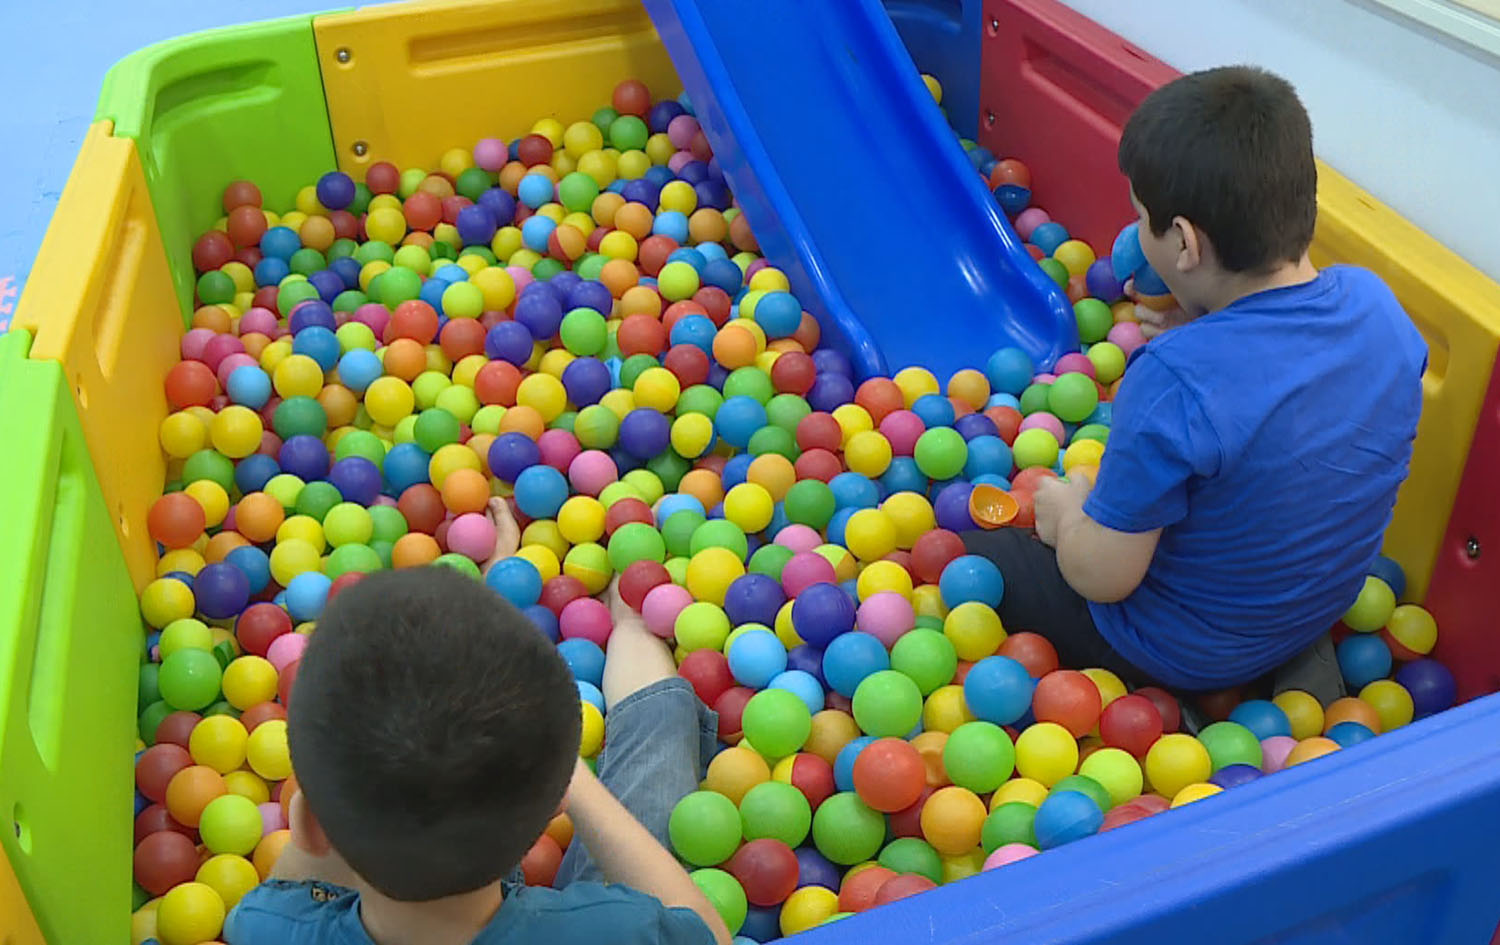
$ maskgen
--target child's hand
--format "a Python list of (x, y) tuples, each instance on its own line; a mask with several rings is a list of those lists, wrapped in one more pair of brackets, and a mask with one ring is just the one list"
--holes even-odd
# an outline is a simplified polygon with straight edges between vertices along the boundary
[(1135, 292), (1134, 279), (1127, 281), (1124, 287), (1124, 295), (1134, 303), (1134, 315), (1141, 327), (1143, 336), (1148, 340), (1152, 339), (1172, 328), (1178, 327), (1192, 320), (1192, 316), (1187, 312), (1171, 297), (1165, 297), (1170, 304), (1167, 308), (1159, 310), (1141, 302), (1140, 296)]
[(487, 504), (486, 513), (496, 528), (496, 540), (493, 553), (486, 563), (486, 568), (498, 561), (515, 554), (520, 546), (520, 529), (505, 498), (492, 497)]
[(1034, 501), (1036, 532), (1039, 539), (1050, 547), (1056, 547), (1061, 525), (1069, 515), (1080, 513), (1085, 500), (1092, 489), (1092, 482), (1085, 476), (1081, 475), (1068, 479), (1044, 478), (1038, 483)]

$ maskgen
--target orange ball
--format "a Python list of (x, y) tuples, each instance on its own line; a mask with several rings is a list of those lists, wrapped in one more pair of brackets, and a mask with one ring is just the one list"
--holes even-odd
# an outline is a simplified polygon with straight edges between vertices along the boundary
[(643, 239), (651, 234), (654, 216), (647, 206), (638, 202), (629, 202), (618, 208), (615, 212), (613, 220), (614, 227), (629, 234), (638, 240)]
[(929, 786), (939, 788), (950, 784), (942, 756), (949, 736), (947, 732), (933, 730), (920, 733), (911, 742), (923, 759), (926, 770), (926, 781)]
[(570, 844), (574, 835), (574, 826), (568, 814), (564, 812), (556, 815), (549, 823), (544, 833), (555, 841), (561, 849), (566, 850)]
[(254, 850), (251, 861), (262, 881), (269, 879), (272, 870), (291, 839), (291, 831), (287, 829), (280, 829), (264, 836)]
[(252, 332), (240, 336), (241, 341), (248, 355), (258, 361), (265, 348), (271, 343), (271, 339), (263, 334)]
[(622, 318), (632, 314), (645, 314), (660, 318), (662, 311), (662, 298), (652, 287), (637, 285), (626, 289), (619, 298), (616, 314)]
[(499, 171), (498, 182), (500, 186), (512, 195), (517, 193), (520, 181), (531, 170), (519, 161), (510, 161)]
[(347, 388), (338, 384), (328, 384), (317, 394), (316, 399), (324, 408), (329, 428), (336, 428), (349, 425), (354, 422), (359, 406), (358, 398)]
[(479, 458), (481, 472), (487, 477), (493, 474), (488, 463), (488, 450), (497, 437), (490, 434), (479, 433), (472, 435), (465, 445), (469, 447)]
[(205, 765), (191, 765), (177, 772), (168, 783), (164, 802), (172, 817), (184, 826), (198, 827), (203, 809), (212, 801), (228, 792), (223, 776), (217, 770)]
[(285, 518), (285, 510), (278, 500), (263, 492), (254, 492), (244, 496), (235, 507), (235, 525), (240, 534), (254, 543), (264, 543), (273, 539)]
[(539, 412), (533, 407), (526, 405), (518, 405), (507, 409), (500, 422), (500, 433), (518, 432), (526, 435), (534, 440), (540, 438), (545, 431), (545, 422)]
[(212, 304), (199, 307), (193, 314), (192, 323), (192, 328), (207, 328), (219, 333), (228, 333), (231, 329), (231, 316), (228, 310), (220, 305)]
[(1284, 763), (1284, 767), (1290, 767), (1331, 753), (1339, 750), (1340, 746), (1331, 739), (1321, 736), (1315, 736), (1303, 740), (1296, 745), (1287, 756)]
[(621, 259), (610, 259), (600, 270), (599, 279), (609, 290), (614, 298), (619, 299), (629, 290), (638, 285), (639, 281), (639, 272), (634, 263)]
[(287, 777), (283, 783), (279, 798), (279, 802), (284, 816), (289, 823), (291, 818), (290, 809), (291, 803), (296, 793), (301, 789), (294, 772)]
[(603, 192), (592, 203), (590, 210), (592, 216), (596, 223), (603, 227), (613, 227), (616, 213), (626, 202), (621, 195), (609, 192)]
[(434, 561), (441, 555), (442, 551), (436, 540), (432, 536), (419, 532), (409, 532), (397, 539), (392, 548), (392, 567), (398, 569), (424, 566)]
[(576, 227), (569, 224), (564, 224), (555, 228), (548, 240), (548, 255), (565, 263), (571, 263), (581, 257), (587, 250), (587, 237)]
[(747, 471), (747, 481), (761, 486), (769, 492), (773, 500), (777, 502), (783, 501), (787, 493), (796, 481), (796, 469), (790, 460), (778, 453), (766, 453), (753, 459)]
[(439, 491), (445, 506), (456, 515), (466, 513), (483, 511), (490, 497), (489, 483), (483, 473), (469, 468), (461, 468), (452, 471), (444, 479)]
[(979, 845), (982, 827), (988, 812), (982, 800), (970, 790), (955, 786), (948, 786), (935, 791), (928, 799), (921, 812), (920, 822), (924, 838), (941, 854), (954, 855), (966, 853)]
[(712, 208), (702, 208), (695, 211), (689, 218), (689, 231), (692, 242), (697, 243), (712, 242), (717, 244), (728, 237), (729, 228), (720, 211)]
[(817, 346), (821, 338), (821, 328), (815, 317), (808, 313), (803, 311), (799, 328), (792, 334), (792, 339), (798, 342), (804, 352), (812, 352)]
[(316, 215), (307, 218), (298, 230), (298, 234), (304, 247), (309, 247), (325, 253), (335, 240), (336, 236), (333, 224), (329, 218), (321, 215)]
[(990, 383), (983, 373), (973, 369), (964, 369), (954, 373), (947, 386), (947, 393), (949, 397), (964, 404), (974, 411), (983, 409), (987, 404), (990, 394)]
[(715, 360), (725, 368), (733, 370), (754, 364), (758, 351), (757, 340), (750, 331), (737, 325), (728, 325), (718, 331), (713, 341), (712, 350)]
[(1378, 713), (1369, 703), (1355, 697), (1343, 697), (1330, 704), (1325, 710), (1325, 722), (1324, 731), (1325, 735), (1335, 725), (1341, 722), (1351, 721), (1363, 725), (1376, 735), (1382, 734), (1382, 729)]
[(693, 496), (703, 503), (704, 508), (712, 508), (723, 500), (724, 492), (721, 478), (709, 469), (694, 469), (685, 474), (680, 481), (678, 491)]
[(400, 338), (393, 341), (386, 347), (383, 359), (385, 374), (396, 377), (409, 383), (427, 369), (427, 357), (425, 346), (413, 339), (407, 338)]
[(147, 526), (150, 537), (169, 549), (185, 548), (191, 546), (203, 532), (206, 524), (206, 516), (203, 508), (196, 499), (184, 492), (165, 494), (154, 502), (148, 512)]
[(203, 553), (205, 563), (212, 564), (222, 562), (229, 553), (237, 548), (249, 545), (250, 541), (241, 534), (234, 531), (222, 531), (209, 539)]

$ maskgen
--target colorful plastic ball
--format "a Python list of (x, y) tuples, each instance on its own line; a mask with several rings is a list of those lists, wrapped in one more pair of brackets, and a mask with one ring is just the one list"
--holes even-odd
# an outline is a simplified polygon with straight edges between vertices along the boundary
[(1102, 702), (1099, 690), (1092, 680), (1080, 672), (1068, 670), (1059, 670), (1047, 674), (1038, 681), (1033, 699), (1033, 711), (1037, 720), (1055, 722), (1067, 729), (1076, 737), (1081, 737), (1098, 724), (1102, 710)]
[(861, 730), (867, 734), (879, 737), (899, 737), (911, 732), (921, 718), (923, 700), (916, 683), (903, 674), (894, 670), (882, 670), (869, 675), (860, 682), (852, 698), (853, 715)]
[(1264, 773), (1260, 768), (1244, 764), (1234, 764), (1221, 769), (1214, 774), (1209, 783), (1225, 790), (1245, 784), (1263, 777)]
[(927, 627), (916, 627), (903, 634), (891, 648), (890, 667), (913, 681), (922, 695), (927, 696), (950, 683), (954, 676), (959, 658), (951, 642), (939, 632)]
[(1297, 690), (1289, 690), (1278, 694), (1272, 699), (1273, 704), (1282, 710), (1289, 722), (1291, 738), (1302, 740), (1322, 733), (1325, 727), (1325, 719), (1323, 706), (1317, 699), (1305, 691)]
[(959, 658), (970, 661), (978, 661), (995, 654), (1006, 637), (1005, 631), (998, 615), (992, 606), (976, 600), (967, 600), (953, 606), (943, 621), (943, 634), (951, 643)]
[(855, 603), (843, 589), (831, 583), (816, 583), (801, 590), (796, 596), (792, 606), (792, 621), (801, 639), (814, 646), (821, 648), (828, 646), (834, 638), (853, 629), (857, 612)]
[(801, 748), (811, 731), (811, 714), (802, 699), (785, 689), (767, 689), (754, 695), (745, 706), (742, 722), (745, 739), (750, 746), (767, 758), (781, 758)]
[(1093, 835), (1103, 824), (1103, 812), (1093, 799), (1084, 794), (1074, 791), (1059, 791), (1049, 796), (1037, 810), (1034, 826), (1039, 848), (1045, 851)]
[(156, 909), (156, 936), (162, 945), (196, 945), (216, 939), (223, 928), (227, 910), (221, 896), (210, 885), (196, 881), (183, 883), (173, 888), (162, 897)]
[(247, 760), (250, 767), (257, 775), (272, 780), (284, 780), (291, 772), (291, 761), (287, 743), (286, 724), (284, 720), (271, 720), (261, 724), (251, 733), (247, 745)]
[(1357, 722), (1348, 721), (1338, 723), (1330, 727), (1327, 733), (1327, 737), (1338, 744), (1342, 748), (1348, 748), (1360, 743), (1374, 738), (1376, 733), (1369, 728)]
[(769, 906), (781, 904), (797, 887), (799, 868), (798, 858), (789, 846), (774, 838), (760, 838), (748, 842), (738, 850), (728, 862), (726, 868), (739, 882), (744, 889), (746, 898), (752, 905)]
[(1329, 738), (1321, 736), (1316, 736), (1299, 741), (1287, 756), (1283, 766), (1289, 768), (1324, 756), (1339, 750), (1341, 746), (1335, 741)]
[(1122, 749), (1137, 758), (1143, 758), (1163, 732), (1163, 720), (1160, 712), (1150, 699), (1140, 694), (1130, 694), (1116, 699), (1103, 709), (1099, 722), (1099, 730), (1105, 744), (1112, 747)]
[(1425, 718), (1452, 707), (1457, 701), (1457, 685), (1452, 673), (1437, 660), (1421, 659), (1406, 664), (1397, 671), (1395, 679), (1412, 697), (1415, 719)]
[(1260, 739), (1248, 728), (1232, 721), (1211, 723), (1199, 733), (1198, 739), (1208, 751), (1215, 772), (1229, 765), (1244, 764), (1259, 768), (1263, 762)]
[(1258, 740), (1263, 740), (1278, 735), (1291, 735), (1291, 726), (1285, 712), (1268, 700), (1247, 700), (1234, 708), (1229, 717), (1229, 721), (1239, 724), (1252, 732)]
[(1212, 773), (1213, 763), (1207, 747), (1191, 736), (1182, 734), (1167, 734), (1156, 741), (1146, 755), (1145, 772), (1154, 791), (1164, 796), (1175, 796), (1178, 791), (1190, 784), (1206, 782)]
[(1073, 735), (1066, 729), (1054, 723), (1040, 722), (1029, 726), (1021, 732), (1015, 743), (1017, 772), (1022, 776), (1038, 782), (1049, 788), (1074, 772), (1078, 764), (1078, 744)]
[[(833, 863), (846, 866), (872, 859), (884, 842), (886, 830), (885, 818), (862, 801), (851, 789), (834, 795), (820, 804), (813, 817), (812, 832), (817, 850)], [(806, 887), (793, 894), (794, 898), (807, 890), (820, 887)]]
[(1390, 586), (1378, 577), (1367, 576), (1357, 599), (1343, 616), (1342, 620), (1351, 630), (1364, 633), (1373, 633), (1384, 627), (1392, 616), (1396, 606), (1396, 597)]
[(822, 672), (829, 688), (848, 698), (852, 698), (863, 680), (871, 674), (891, 668), (891, 660), (883, 643), (872, 634), (861, 632), (849, 632), (840, 635), (828, 643), (823, 655)]
[(979, 794), (988, 794), (1009, 778), (1014, 769), (1014, 746), (1009, 736), (998, 725), (983, 721), (973, 721), (959, 726), (950, 734), (943, 751), (944, 770), (953, 783)]
[(923, 838), (942, 855), (957, 855), (966, 853), (979, 845), (984, 821), (988, 813), (983, 802), (970, 790), (957, 786), (946, 786), (935, 791), (923, 804), (920, 815), (920, 824)]
[(1004, 656), (990, 656), (981, 659), (971, 667), (963, 682), (965, 702), (977, 718), (998, 725), (1012, 725), (1019, 721), (1030, 709), (1035, 683), (1021, 664)]
[(199, 828), (205, 846), (213, 853), (245, 856), (251, 853), (262, 837), (263, 823), (259, 809), (251, 799), (235, 794), (226, 794), (211, 800), (201, 813)]
[(1262, 740), (1263, 763), (1262, 770), (1267, 774), (1275, 773), (1283, 768), (1290, 753), (1297, 745), (1297, 740), (1290, 736), (1278, 735)]
[(1431, 652), (1437, 641), (1438, 628), (1432, 615), (1422, 607), (1412, 604), (1402, 604), (1394, 609), (1381, 634), (1395, 658), (1404, 662), (1418, 658)]
[(737, 626), (749, 623), (773, 626), (778, 612), (787, 599), (779, 582), (765, 574), (749, 573), (735, 579), (729, 586), (724, 597), (724, 608), (732, 623)]
[(747, 840), (773, 838), (793, 847), (800, 845), (806, 837), (811, 825), (812, 811), (809, 801), (795, 786), (778, 780), (769, 780), (751, 787), (741, 801), (739, 807), (744, 836)]
[(729, 668), (738, 684), (761, 690), (787, 668), (787, 651), (774, 634), (766, 630), (753, 630), (740, 635), (729, 644), (727, 655)]
[(1380, 635), (1373, 634), (1353, 634), (1339, 643), (1336, 649), (1338, 664), (1345, 682), (1351, 690), (1357, 690), (1374, 681), (1389, 676), (1393, 663), (1391, 651)]
[(1020, 469), (1035, 467), (1050, 468), (1057, 460), (1060, 448), (1056, 435), (1050, 430), (1033, 427), (1022, 431), (1015, 437), (1012, 447), (1015, 465)]
[(674, 851), (687, 863), (698, 866), (709, 866), (724, 862), (732, 855), (740, 843), (742, 826), (739, 811), (732, 800), (717, 792), (700, 790), (684, 796), (674, 807), (668, 822), (668, 835)]
[(222, 672), (216, 658), (209, 652), (196, 649), (186, 649), (175, 652), (162, 661), (157, 683), (163, 700), (174, 709), (196, 711), (210, 705), (219, 695)]
[(1376, 680), (1363, 687), (1359, 693), (1359, 698), (1376, 710), (1382, 732), (1390, 732), (1411, 722), (1415, 714), (1415, 705), (1411, 694), (1398, 682), (1391, 680)]
[(859, 629), (873, 636), (888, 648), (894, 645), (900, 637), (915, 626), (915, 613), (908, 597), (896, 590), (882, 590), (867, 596), (857, 609), (856, 622)]
[(950, 562), (943, 570), (939, 584), (945, 606), (953, 608), (970, 601), (976, 601), (991, 607), (998, 607), (1004, 592), (1004, 580), (998, 567), (987, 559), (976, 555), (963, 555)]

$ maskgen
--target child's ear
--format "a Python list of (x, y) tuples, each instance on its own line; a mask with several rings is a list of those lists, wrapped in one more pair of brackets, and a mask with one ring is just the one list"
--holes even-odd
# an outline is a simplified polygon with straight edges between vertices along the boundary
[(312, 856), (323, 856), (328, 854), (332, 848), (318, 820), (306, 803), (304, 796), (300, 790), (294, 795), (289, 806), (289, 825), (292, 832), (292, 841), (301, 849)]
[(1203, 262), (1208, 251), (1208, 247), (1202, 233), (1186, 217), (1178, 216), (1173, 218), (1172, 229), (1179, 244), (1177, 249), (1176, 268), (1179, 272), (1186, 273), (1196, 268)]

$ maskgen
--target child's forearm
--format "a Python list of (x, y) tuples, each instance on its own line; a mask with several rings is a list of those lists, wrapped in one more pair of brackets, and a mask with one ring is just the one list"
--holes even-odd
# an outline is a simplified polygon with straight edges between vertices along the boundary
[(722, 918), (683, 868), (584, 765), (580, 764), (570, 787), (568, 809), (578, 839), (582, 841), (607, 881), (624, 884), (655, 897), (667, 906), (691, 909), (706, 923), (718, 945), (729, 945), (731, 937)]

